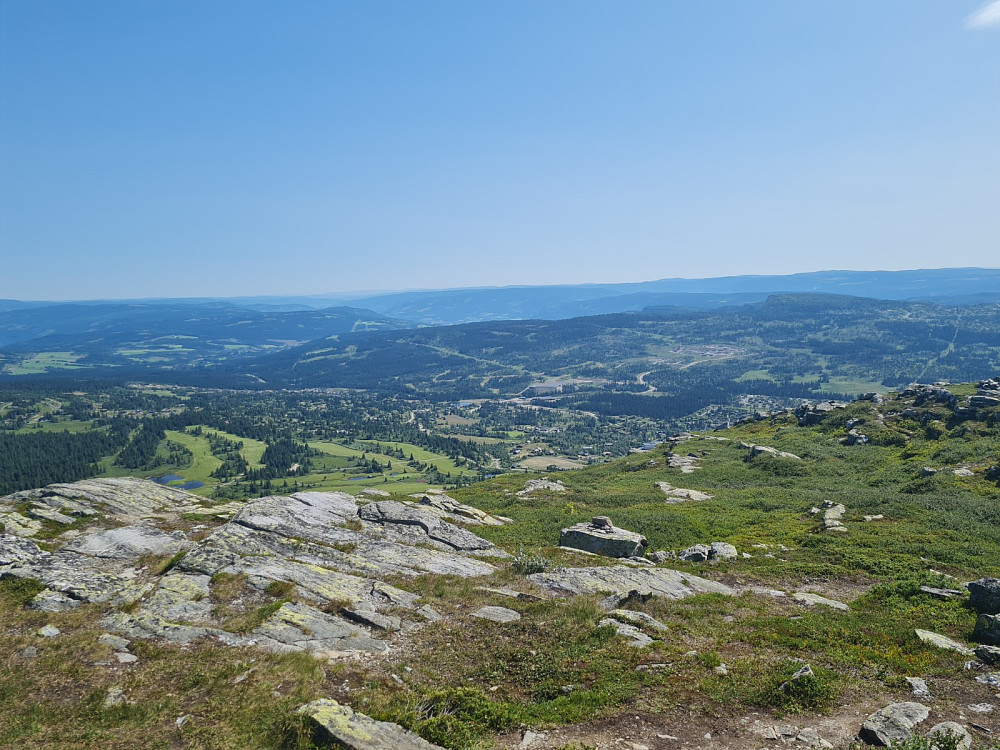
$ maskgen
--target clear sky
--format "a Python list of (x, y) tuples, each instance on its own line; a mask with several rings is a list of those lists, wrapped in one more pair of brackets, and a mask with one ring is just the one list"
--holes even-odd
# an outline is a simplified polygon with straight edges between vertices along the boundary
[(321, 293), (354, 290), (611, 281), (818, 270), (1000, 265), (1000, 1), (970, 0), (362, 0), (118, 0), (0, 0), (0, 297), (25, 299)]

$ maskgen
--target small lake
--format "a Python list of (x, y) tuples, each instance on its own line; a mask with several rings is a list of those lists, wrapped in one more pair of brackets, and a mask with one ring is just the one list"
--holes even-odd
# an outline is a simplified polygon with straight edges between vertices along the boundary
[(362, 476), (354, 476), (356, 477), (351, 477), (350, 476), (349, 481), (356, 481), (368, 479), (370, 477)]
[[(167, 485), (185, 490), (194, 490), (205, 486), (203, 482), (194, 480), (188, 481), (184, 481), (184, 477), (174, 474), (169, 474), (162, 477), (156, 478), (152, 478), (152, 481), (162, 485)], [(183, 484), (172, 484), (175, 482), (183, 482)]]
[(184, 477), (174, 474), (170, 474), (157, 478), (153, 478), (152, 481), (162, 485), (166, 485), (174, 481), (183, 481)]

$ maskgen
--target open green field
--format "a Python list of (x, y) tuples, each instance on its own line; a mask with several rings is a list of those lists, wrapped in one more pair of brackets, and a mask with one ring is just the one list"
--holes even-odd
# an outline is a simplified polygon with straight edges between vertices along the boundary
[(243, 437), (213, 428), (201, 427), (205, 433), (210, 433), (234, 442), (243, 442), (243, 448), (239, 451), (243, 457), (252, 468), (259, 468), (263, 466), (261, 459), (267, 447), (265, 442)]
[(87, 366), (77, 363), (85, 355), (66, 351), (67, 352), (41, 352), (33, 355), (15, 364), (7, 366), (8, 372), (13, 375), (24, 375), (39, 374), (58, 369), (69, 370), (82, 369)]
[(93, 422), (89, 420), (83, 421), (66, 420), (68, 421), (50, 422), (51, 421), (36, 422), (30, 426), (26, 426), (16, 431), (22, 434), (40, 432), (66, 432), (75, 433), (86, 432), (93, 429)]

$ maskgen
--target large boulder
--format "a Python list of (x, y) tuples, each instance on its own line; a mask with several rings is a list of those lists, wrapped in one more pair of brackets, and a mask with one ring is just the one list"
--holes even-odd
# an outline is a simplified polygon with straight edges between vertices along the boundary
[(331, 699), (320, 699), (300, 707), (296, 712), (312, 720), (325, 742), (330, 742), (336, 747), (352, 750), (441, 750), (440, 746), (427, 742), (415, 734), (394, 723), (377, 721)]
[(1000, 579), (992, 578), (982, 578), (967, 584), (970, 595), (970, 603), (980, 614), (1000, 614)]
[(922, 704), (914, 702), (903, 702), (889, 705), (871, 714), (864, 723), (859, 733), (860, 739), (868, 744), (877, 746), (888, 747), (894, 742), (904, 741), (913, 735), (913, 728), (929, 716), (929, 709)]
[(973, 638), (977, 641), (989, 645), (1000, 646), (1000, 615), (982, 614), (978, 618), (973, 631)]
[(646, 538), (640, 534), (615, 527), (606, 516), (597, 516), (589, 523), (583, 522), (562, 530), (560, 538), (560, 546), (572, 548), (616, 558), (643, 557), (648, 543)]

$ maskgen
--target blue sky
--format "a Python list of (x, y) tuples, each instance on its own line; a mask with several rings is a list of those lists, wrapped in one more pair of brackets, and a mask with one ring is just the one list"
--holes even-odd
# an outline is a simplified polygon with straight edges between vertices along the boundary
[(1000, 265), (1000, 3), (977, 0), (632, 0), (322, 1), (120, 0), (0, 0), (0, 297), (28, 299), (317, 293), (402, 288), (620, 281), (843, 268), (870, 269)]

